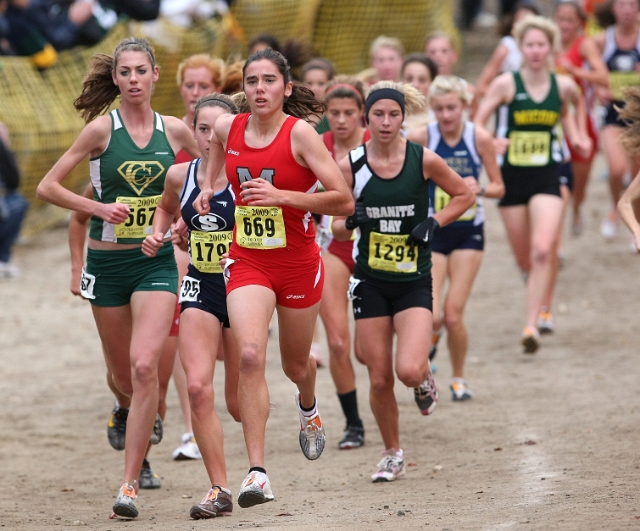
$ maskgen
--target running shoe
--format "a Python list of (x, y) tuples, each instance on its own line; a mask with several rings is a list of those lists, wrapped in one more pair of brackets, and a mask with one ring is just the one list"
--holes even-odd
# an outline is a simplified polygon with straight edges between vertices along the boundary
[(433, 332), (432, 339), (432, 344), (430, 348), (429, 355), (429, 360), (432, 361), (435, 357), (437, 353), (438, 341), (439, 343), (440, 337), (440, 333), (438, 332)]
[(581, 216), (578, 214), (574, 214), (572, 221), (571, 231), (573, 236), (578, 237), (583, 233), (584, 229), (584, 223)]
[(471, 399), (473, 397), (473, 393), (468, 389), (467, 384), (465, 380), (461, 378), (456, 378), (451, 381), (450, 387), (452, 394), (452, 401), (463, 401)]
[(125, 408), (115, 405), (109, 419), (107, 431), (108, 439), (111, 446), (116, 450), (122, 450), (125, 448), (126, 428), (127, 421), (129, 410)]
[(112, 509), (115, 515), (127, 518), (135, 518), (139, 515), (135, 502), (137, 496), (134, 487), (125, 482), (120, 488), (118, 495)]
[(242, 483), (238, 499), (238, 505), (243, 508), (247, 508), (274, 500), (274, 496), (272, 492), (269, 480), (266, 474), (258, 471), (251, 471)]
[(232, 514), (233, 506), (231, 493), (228, 490), (218, 486), (214, 486), (209, 490), (207, 494), (199, 504), (193, 505), (190, 511), (191, 518), (196, 519), (204, 519), (213, 518), (219, 516), (229, 516)]
[(524, 328), (522, 337), (521, 342), (524, 348), (524, 353), (531, 354), (535, 353), (538, 349), (540, 345), (540, 336), (538, 330), (534, 328), (528, 326)]
[(158, 444), (162, 441), (163, 435), (163, 421), (160, 415), (157, 413), (153, 428), (151, 436), (149, 440), (150, 444)]
[(553, 334), (555, 327), (552, 314), (548, 309), (542, 309), (539, 314), (537, 324), (538, 330), (540, 334)]
[(161, 481), (158, 475), (153, 472), (150, 466), (149, 461), (145, 458), (143, 462), (138, 481), (139, 488), (144, 489), (157, 489), (161, 487)]
[(358, 448), (364, 445), (365, 442), (364, 437), (364, 428), (361, 426), (347, 426), (344, 432), (344, 437), (338, 444), (339, 449), (351, 449)]
[(383, 457), (381, 461), (377, 465), (377, 471), (371, 476), (374, 483), (379, 482), (388, 482), (393, 481), (405, 475), (406, 473), (402, 449), (396, 452), (394, 448), (390, 448), (382, 453)]
[(174, 460), (182, 460), (201, 459), (202, 457), (194, 437), (194, 433), (187, 432), (182, 435), (182, 444), (173, 452), (172, 456)]
[(433, 412), (436, 406), (438, 399), (438, 391), (433, 376), (432, 372), (430, 372), (426, 380), (418, 387), (414, 389), (414, 395), (416, 403), (421, 411), (423, 415), (427, 416)]
[(299, 442), (303, 453), (307, 459), (312, 460), (318, 459), (322, 453), (325, 445), (325, 431), (322, 425), (321, 419), (316, 405), (314, 414), (310, 416), (305, 416), (300, 407), (299, 396), (298, 392), (295, 398), (299, 413), (301, 428), (299, 435)]

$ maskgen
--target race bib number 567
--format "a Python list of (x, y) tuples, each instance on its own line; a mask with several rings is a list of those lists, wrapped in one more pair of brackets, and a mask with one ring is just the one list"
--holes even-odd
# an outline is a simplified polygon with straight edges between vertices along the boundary
[(128, 218), (125, 222), (116, 225), (115, 234), (117, 238), (143, 238), (152, 233), (153, 218), (161, 197), (161, 195), (148, 197), (118, 197), (115, 203), (126, 204), (130, 207), (130, 212)]

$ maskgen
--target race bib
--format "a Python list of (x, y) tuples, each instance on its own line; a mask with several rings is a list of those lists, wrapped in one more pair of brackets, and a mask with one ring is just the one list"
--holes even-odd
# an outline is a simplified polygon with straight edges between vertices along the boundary
[(195, 279), (186, 275), (184, 275), (182, 283), (178, 303), (189, 302), (198, 302), (200, 293), (200, 280)]
[(407, 235), (394, 235), (371, 232), (369, 239), (369, 255), (368, 264), (372, 269), (390, 272), (403, 273), (412, 273), (417, 271), (417, 266), (418, 250), (406, 244)]
[(160, 201), (161, 195), (148, 197), (118, 197), (115, 203), (125, 204), (129, 206), (130, 210), (128, 220), (115, 226), (115, 236), (118, 238), (126, 238), (141, 239), (153, 233), (153, 220), (156, 209)]
[(81, 274), (81, 281), (80, 286), (81, 296), (86, 299), (95, 299), (94, 290), (96, 279), (94, 275), (87, 273), (83, 266)]
[(257, 249), (267, 249), (282, 248), (286, 247), (286, 235), (282, 209), (281, 207), (236, 206), (235, 212), (236, 234), (236, 243), (243, 247)]
[(620, 101), (624, 100), (624, 96), (622, 92), (625, 88), (636, 86), (640, 86), (640, 73), (634, 70), (634, 71), (623, 72), (619, 71), (609, 73), (610, 89), (613, 95), (614, 99)]
[(550, 132), (512, 131), (509, 136), (510, 142), (508, 152), (508, 161), (513, 166), (544, 166), (549, 163), (550, 143)]
[(190, 239), (191, 259), (192, 263), (197, 270), (204, 273), (222, 273), (222, 268), (219, 263), (223, 255), (229, 251), (229, 247), (233, 239), (233, 231), (204, 232), (200, 231), (192, 230), (190, 234)]
[[(451, 196), (438, 186), (436, 186), (434, 196), (434, 211), (437, 213), (444, 209), (449, 203), (451, 199)], [(477, 211), (477, 205), (475, 201), (474, 203), (463, 215), (459, 217), (457, 221), (470, 221), (475, 219)]]

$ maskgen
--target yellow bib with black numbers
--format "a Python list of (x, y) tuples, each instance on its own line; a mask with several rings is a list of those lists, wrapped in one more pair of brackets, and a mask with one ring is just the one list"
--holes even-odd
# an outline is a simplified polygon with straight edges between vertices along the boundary
[(623, 90), (629, 87), (640, 86), (640, 73), (634, 70), (629, 72), (617, 71), (611, 72), (609, 73), (610, 89), (615, 100), (622, 101), (624, 100)]
[(115, 226), (115, 236), (118, 238), (143, 238), (153, 233), (153, 227), (152, 229), (154, 215), (161, 198), (161, 195), (146, 197), (117, 197), (116, 203), (128, 205), (130, 210), (128, 220)]
[(373, 269), (383, 271), (399, 273), (413, 273), (417, 271), (417, 266), (418, 250), (406, 244), (407, 235), (396, 235), (371, 232), (369, 240), (369, 250), (368, 265)]
[[(438, 186), (436, 185), (434, 195), (434, 211), (437, 213), (444, 209), (449, 203), (451, 199), (451, 196)], [(477, 210), (477, 205), (474, 201), (474, 204), (456, 221), (469, 221), (473, 220), (476, 216)]]
[(508, 160), (511, 165), (516, 166), (544, 166), (549, 163), (551, 134), (546, 131), (541, 132), (525, 131), (512, 131), (509, 135), (510, 142), (508, 152)]
[(204, 232), (200, 231), (192, 230), (190, 234), (191, 262), (198, 271), (205, 273), (222, 273), (222, 268), (219, 263), (223, 255), (229, 251), (229, 247), (233, 240), (233, 231)]
[(246, 248), (261, 249), (269, 249), (282, 248), (286, 247), (286, 234), (284, 221), (281, 207), (236, 206), (235, 213), (236, 235), (236, 243), (241, 246)]

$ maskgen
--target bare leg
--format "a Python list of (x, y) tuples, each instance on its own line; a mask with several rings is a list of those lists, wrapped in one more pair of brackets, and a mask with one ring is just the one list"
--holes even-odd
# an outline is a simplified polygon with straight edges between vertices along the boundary
[(228, 488), (224, 451), (222, 425), (215, 410), (213, 381), (216, 359), (221, 333), (221, 324), (213, 315), (195, 308), (187, 308), (182, 314), (180, 328), (180, 355), (187, 378), (188, 390), (194, 432), (211, 484)]
[[(235, 289), (227, 295), (227, 305), (232, 332), (238, 349), (239, 361), (238, 396), (238, 406), (244, 434), (245, 442), (251, 467), (264, 467), (264, 449), (266, 424), (269, 414), (269, 393), (265, 376), (266, 351), (269, 323), (275, 308), (275, 293), (264, 286), (250, 285)], [(251, 315), (251, 322), (246, 321), (246, 315)], [(309, 356), (308, 346), (305, 355)]]
[(463, 319), (464, 308), (471, 293), (475, 279), (480, 267), (483, 255), (482, 251), (467, 249), (460, 249), (452, 252), (449, 258), (449, 270), (450, 286), (446, 297), (444, 314), (447, 333), (448, 346), (451, 359), (453, 378), (464, 378), (464, 368), (468, 347), (468, 334)]

